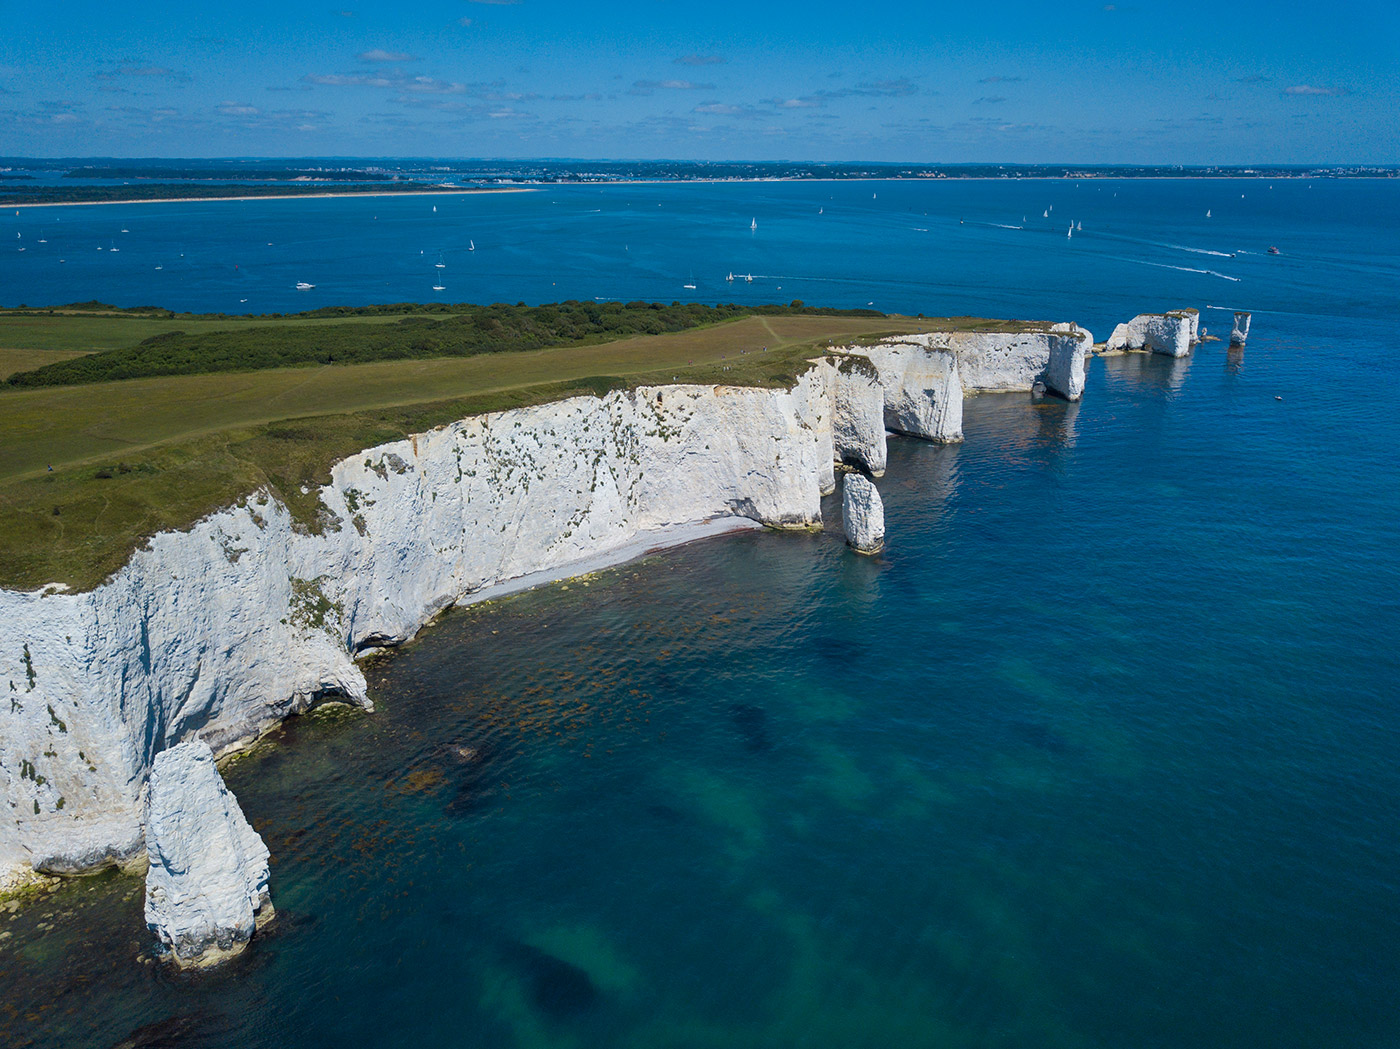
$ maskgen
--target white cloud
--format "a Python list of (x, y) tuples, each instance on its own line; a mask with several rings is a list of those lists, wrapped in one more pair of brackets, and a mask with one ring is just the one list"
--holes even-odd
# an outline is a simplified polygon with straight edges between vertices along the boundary
[(1304, 84), (1286, 87), (1283, 92), (1284, 95), (1293, 96), (1340, 96), (1348, 94), (1347, 89), (1343, 88), (1317, 86)]
[(311, 74), (302, 79), (307, 83), (322, 86), (354, 86), (390, 89), (417, 94), (462, 94), (468, 91), (467, 85), (457, 82), (445, 81), (427, 76), (408, 77), (400, 73), (375, 73), (371, 74)]
[(636, 81), (633, 87), (649, 89), (686, 90), (696, 90), (713, 89), (714, 85), (706, 84), (698, 84), (685, 80), (668, 79), (661, 81)]
[(372, 49), (358, 55), (359, 61), (375, 63), (392, 63), (416, 61), (416, 56), (399, 52), (392, 52), (382, 49)]

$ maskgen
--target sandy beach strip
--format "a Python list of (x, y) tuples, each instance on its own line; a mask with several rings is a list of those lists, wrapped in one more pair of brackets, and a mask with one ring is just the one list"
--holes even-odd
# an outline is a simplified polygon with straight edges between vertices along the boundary
[(225, 202), (237, 201), (321, 199), (345, 197), (400, 197), (445, 196), (526, 192), (535, 192), (535, 186), (521, 186), (426, 190), (305, 193), (204, 197), (180, 197), (90, 201), (54, 201), (0, 204), (0, 208), (27, 208), (141, 204)]

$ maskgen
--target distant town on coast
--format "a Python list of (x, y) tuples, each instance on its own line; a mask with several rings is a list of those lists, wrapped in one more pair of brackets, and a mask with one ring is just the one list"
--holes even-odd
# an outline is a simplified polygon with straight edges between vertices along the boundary
[(1179, 178), (1392, 178), (1400, 176), (1400, 168), (1383, 166), (1206, 165), (924, 164), (627, 160), (445, 160), (312, 158), (158, 159), (48, 158), (0, 158), (0, 205), (114, 202), (161, 199), (193, 199), (424, 192), (570, 183), (845, 180)]

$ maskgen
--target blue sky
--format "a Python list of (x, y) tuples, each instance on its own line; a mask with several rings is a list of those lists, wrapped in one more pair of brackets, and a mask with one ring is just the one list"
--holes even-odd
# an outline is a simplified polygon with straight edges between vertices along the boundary
[(650, 3), (474, 0), (243, 2), (234, 4), (0, 0), (0, 154), (148, 156), (392, 156), (761, 159), (1119, 163), (1400, 163), (1400, 4), (1128, 0), (1112, 3), (1000, 0), (942, 3), (655, 0)]

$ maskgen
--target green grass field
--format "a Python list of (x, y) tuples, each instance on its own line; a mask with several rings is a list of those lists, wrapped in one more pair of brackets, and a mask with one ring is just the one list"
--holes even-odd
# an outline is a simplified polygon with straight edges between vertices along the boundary
[(0, 383), (12, 373), (34, 369), (56, 362), (86, 355), (90, 351), (80, 350), (50, 349), (8, 349), (0, 346)]
[[(272, 327), (301, 327), (326, 324), (325, 318), (225, 317), (178, 314), (167, 316), (155, 316), (136, 313), (108, 313), (84, 310), (63, 312), (0, 311), (0, 348), (15, 348), (93, 352), (131, 346), (153, 336), (179, 331), (195, 334)], [(401, 321), (403, 314), (338, 318), (335, 323), (360, 324), (391, 324)]]

